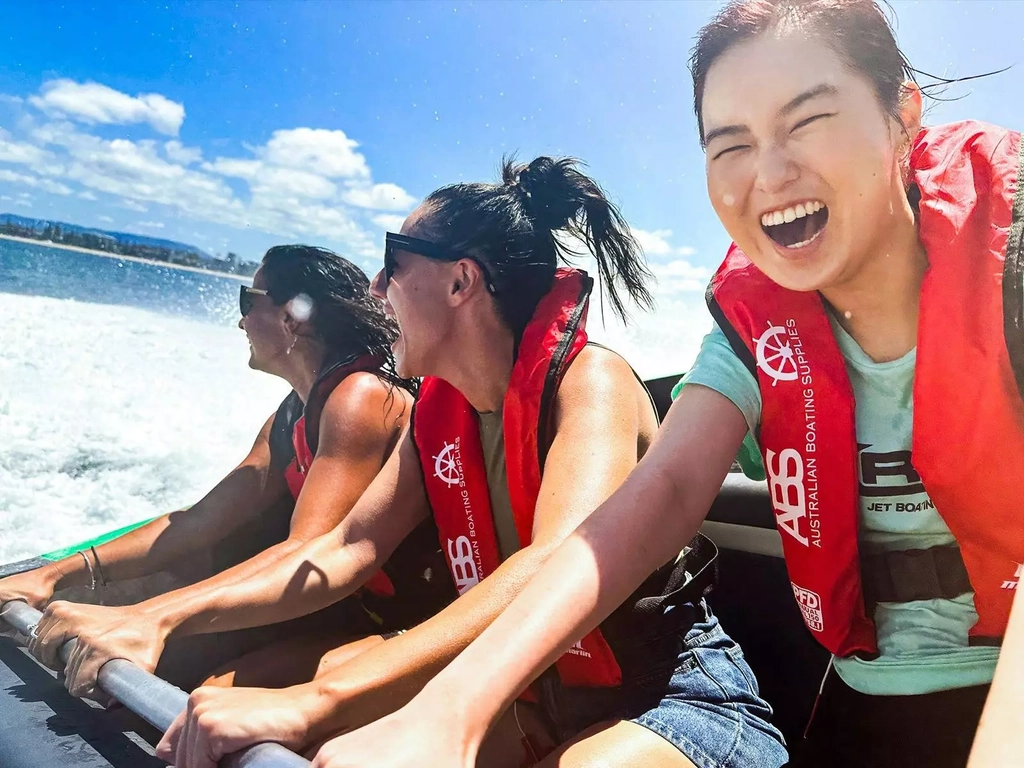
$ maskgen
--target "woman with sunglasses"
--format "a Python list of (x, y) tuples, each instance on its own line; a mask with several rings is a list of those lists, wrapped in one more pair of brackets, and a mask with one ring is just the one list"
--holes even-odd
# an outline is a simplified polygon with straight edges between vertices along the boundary
[[(624, 483), (556, 552), (499, 618), (409, 704), (394, 715), (326, 745), (315, 768), (413, 768), (428, 753), (439, 768), (471, 768), (489, 726), (528, 681), (604, 617), (701, 524), (746, 435), (761, 453), (792, 587), (809, 632), (834, 655), (798, 757), (802, 766), (957, 766), (1021, 765), (1024, 662), (1024, 495), (1019, 476), (1024, 457), (1024, 143), (1019, 132), (973, 121), (922, 128), (922, 94), (880, 5), (870, 0), (732, 0), (699, 32), (691, 60), (696, 114), (712, 205), (734, 243), (711, 283), (707, 300), (716, 322), (648, 454)], [(691, 746), (686, 754), (696, 766), (720, 766)], [(697, 724), (680, 723), (682, 737), (700, 735)], [(598, 765), (640, 763), (609, 757)]]
[[(41, 607), (55, 590), (87, 583), (91, 576), (118, 582), (197, 562), (209, 547), (232, 546), (240, 539), (254, 556), (208, 579), (128, 607), (106, 607), (54, 601), (47, 608), (29, 648), (46, 663), (58, 668), (57, 651), (66, 639), (78, 637), (77, 647), (66, 667), (66, 685), (74, 695), (91, 695), (99, 668), (108, 659), (122, 656), (191, 688), (215, 666), (275, 639), (288, 645), (274, 644), (221, 672), (215, 682), (281, 685), (311, 678), (323, 655), (349, 638), (367, 638), (348, 648), (349, 654), (380, 640), (379, 633), (398, 630), (432, 614), (454, 595), (441, 580), (424, 581), (423, 570), (444, 567), (433, 529), (426, 526), (404, 546), (400, 559), (371, 578), (362, 593), (303, 623), (211, 638), (212, 642), (185, 642), (158, 667), (165, 643), (187, 633), (177, 629), (205, 609), (209, 595), (233, 605), (244, 605), (244, 593), (235, 593), (232, 587), (271, 567), (307, 543), (337, 527), (398, 445), (412, 410), (412, 384), (396, 375), (390, 346), (397, 336), (396, 325), (368, 295), (369, 280), (357, 266), (326, 249), (288, 244), (269, 249), (253, 279), (254, 287), (240, 286), (240, 325), (250, 343), (250, 367), (284, 378), (294, 389), (263, 427), (246, 459), (194, 506), (159, 518), (115, 540), (34, 571), (0, 581), (0, 602), (19, 598)], [(259, 531), (271, 535), (261, 552), (247, 540)], [(220, 633), (215, 617), (198, 631)]]
[[(309, 611), (356, 590), (413, 527), (433, 518), (459, 598), (433, 618), (351, 659), (310, 684), (279, 690), (198, 689), (157, 750), (180, 768), (211, 768), (223, 754), (269, 739), (299, 750), (377, 719), (403, 705), (495, 619), (565, 537), (616, 488), (652, 444), (658, 421), (649, 394), (626, 362), (610, 350), (588, 344), (585, 326), (592, 280), (583, 272), (561, 266), (570, 236), (587, 244), (594, 255), (609, 303), (619, 316), (626, 312), (624, 294), (643, 306), (650, 302), (640, 250), (614, 206), (572, 160), (541, 157), (526, 165), (505, 162), (500, 184), (458, 184), (435, 191), (407, 218), (400, 234), (388, 234), (384, 268), (373, 282), (373, 292), (400, 327), (394, 351), (401, 375), (424, 377), (410, 428), (401, 447), (334, 534), (306, 547), (272, 576), (249, 581), (248, 610), (224, 618), (230, 625)], [(533, 765), (564, 743), (571, 754), (616, 747), (625, 764), (683, 764), (671, 720), (681, 710), (701, 726), (695, 742), (716, 759), (758, 755), (759, 765), (779, 766), (787, 759), (780, 735), (765, 721), (771, 711), (753, 690), (750, 670), (703, 600), (714, 556), (713, 544), (699, 538), (649, 568), (645, 581), (598, 630), (574, 638), (575, 643), (529, 690), (523, 685), (481, 754), (481, 764), (494, 767)], [(287, 602), (279, 602), (288, 581), (293, 585)]]

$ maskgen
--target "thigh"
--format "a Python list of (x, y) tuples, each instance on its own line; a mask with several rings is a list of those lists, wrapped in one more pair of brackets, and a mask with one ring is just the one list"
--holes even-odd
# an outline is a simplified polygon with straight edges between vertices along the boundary
[(539, 768), (619, 768), (623, 766), (644, 766), (672, 768), (694, 768), (693, 764), (673, 745), (649, 729), (628, 721), (617, 721), (592, 727), (570, 742), (564, 745), (540, 764)]
[(708, 620), (694, 625), (687, 635), (685, 651), (680, 654), (672, 678), (657, 691), (660, 698), (630, 720), (656, 734), (672, 745), (698, 768), (778, 768), (788, 763), (789, 757), (782, 734), (771, 723), (772, 708), (760, 696), (755, 678), (739, 647), (710, 614)]
[(339, 633), (306, 634), (276, 642), (240, 657), (222, 666), (204, 681), (203, 685), (227, 687), (248, 687), (283, 688), (311, 681), (335, 669), (354, 657), (385, 641), (378, 634), (352, 640)]

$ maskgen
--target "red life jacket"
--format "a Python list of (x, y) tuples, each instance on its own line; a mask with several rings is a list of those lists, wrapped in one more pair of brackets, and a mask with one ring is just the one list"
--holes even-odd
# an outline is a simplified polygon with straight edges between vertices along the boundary
[[(541, 300), (521, 339), (502, 410), (509, 495), (521, 546), (530, 545), (544, 459), (551, 440), (551, 408), (564, 373), (587, 342), (585, 323), (592, 280), (578, 270), (558, 269), (552, 290)], [(414, 440), (419, 453), (426, 491), (446, 557), (460, 595), (494, 572), (502, 561), (494, 525), (476, 414), (462, 393), (442, 379), (425, 377), (413, 417)], [(571, 686), (619, 686), (622, 680), (620, 666), (600, 630), (594, 630), (556, 663), (562, 682)]]
[[(910, 160), (913, 186), (919, 191), (919, 234), (930, 261), (921, 289), (913, 404), (913, 464), (937, 509), (958, 543), (974, 591), (979, 620), (970, 632), (974, 639), (1003, 636), (1024, 556), (1024, 496), (1018, 475), (1024, 463), (1024, 214), (1023, 149), (1021, 134), (975, 122), (965, 122), (922, 131), (915, 141)], [(865, 611), (858, 551), (858, 485), (854, 398), (844, 362), (819, 293), (787, 291), (767, 278), (734, 244), (707, 291), (709, 307), (741, 359), (758, 379), (763, 401), (759, 439), (792, 587), (807, 626), (826, 648), (838, 655), (877, 651), (874, 624)]]

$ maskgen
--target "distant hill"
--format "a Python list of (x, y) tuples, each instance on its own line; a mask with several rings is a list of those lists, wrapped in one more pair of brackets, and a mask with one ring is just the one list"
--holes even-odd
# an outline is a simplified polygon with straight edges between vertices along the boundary
[(0, 214), (0, 225), (11, 224), (41, 233), (45, 231), (48, 225), (51, 229), (59, 227), (63, 233), (89, 234), (122, 243), (169, 250), (184, 253), (192, 253), (204, 260), (213, 260), (211, 256), (195, 246), (167, 239), (149, 237), (143, 235), (90, 228), (66, 222), (31, 218), (9, 213)]
[(49, 242), (76, 246), (92, 250), (165, 262), (213, 271), (252, 276), (259, 264), (240, 260), (237, 255), (230, 253), (223, 259), (214, 257), (194, 246), (176, 241), (129, 233), (110, 231), (86, 227), (67, 222), (31, 218), (9, 213), (0, 213), (0, 233)]

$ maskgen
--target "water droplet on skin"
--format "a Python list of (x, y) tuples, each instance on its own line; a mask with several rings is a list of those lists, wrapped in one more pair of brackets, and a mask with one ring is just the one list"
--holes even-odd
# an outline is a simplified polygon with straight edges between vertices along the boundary
[(735, 197), (729, 193), (725, 193), (722, 197), (722, 201), (725, 206), (731, 206), (735, 205)]
[(844, 318), (848, 320), (852, 318), (852, 312), (848, 310), (844, 312)]

